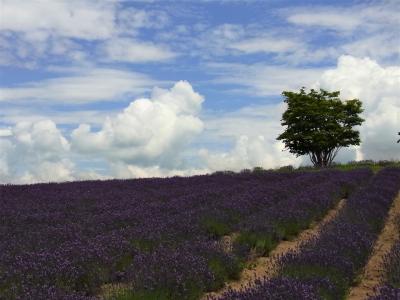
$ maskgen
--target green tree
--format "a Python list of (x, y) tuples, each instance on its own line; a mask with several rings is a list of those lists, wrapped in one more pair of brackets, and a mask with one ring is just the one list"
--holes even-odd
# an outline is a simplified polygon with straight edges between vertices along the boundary
[(310, 159), (315, 166), (320, 167), (329, 166), (341, 148), (360, 144), (359, 132), (353, 129), (354, 126), (362, 124), (364, 120), (358, 115), (363, 112), (361, 100), (356, 99), (348, 100), (343, 102), (339, 99), (340, 91), (331, 92), (321, 89), (318, 91), (312, 89), (306, 94), (304, 86), (298, 93), (286, 91), (282, 93), (287, 104), (287, 109), (282, 116), (281, 125), (286, 127), (285, 131), (276, 140), (282, 140), (286, 149), (298, 156), (305, 155), (309, 155)]

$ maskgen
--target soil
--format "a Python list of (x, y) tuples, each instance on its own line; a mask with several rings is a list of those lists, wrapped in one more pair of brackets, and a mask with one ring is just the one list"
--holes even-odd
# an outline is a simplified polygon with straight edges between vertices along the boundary
[(379, 286), (385, 275), (385, 271), (383, 267), (383, 257), (390, 252), (391, 248), (400, 237), (399, 230), (395, 222), (396, 218), (400, 217), (400, 192), (390, 208), (384, 227), (376, 241), (371, 256), (363, 270), (361, 275), (359, 284), (350, 290), (348, 300), (357, 300), (368, 299), (368, 297), (373, 295), (373, 288)]
[[(216, 297), (220, 296), (229, 289), (236, 290), (241, 290), (258, 279), (275, 277), (279, 270), (276, 265), (277, 259), (281, 256), (291, 251), (294, 251), (299, 248), (301, 244), (306, 242), (316, 236), (318, 236), (320, 231), (323, 226), (335, 218), (344, 205), (346, 200), (342, 199), (336, 206), (336, 207), (328, 211), (324, 218), (318, 223), (311, 224), (310, 228), (303, 231), (295, 238), (293, 240), (280, 242), (274, 250), (270, 253), (268, 257), (259, 257), (249, 264), (251, 266), (243, 270), (239, 280), (230, 282), (227, 283), (224, 288), (216, 292), (207, 293), (202, 299), (204, 300), (211, 296)], [(224, 239), (228, 240), (230, 239), (226, 238)]]

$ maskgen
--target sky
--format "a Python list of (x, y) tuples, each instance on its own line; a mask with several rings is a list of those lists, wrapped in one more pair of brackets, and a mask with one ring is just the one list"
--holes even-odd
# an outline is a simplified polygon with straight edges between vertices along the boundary
[(197, 1), (39, 0), (0, 0), (0, 183), (26, 183), (96, 179), (165, 176), (186, 176), (224, 170), (239, 170), (259, 166), (267, 169), (287, 165), (309, 165), (308, 158), (291, 155), (276, 138), (284, 129), (279, 122), (286, 107), (281, 94), (284, 90), (297, 91), (302, 87), (340, 91), (342, 100), (357, 98), (363, 102), (365, 122), (359, 128), (362, 144), (340, 150), (337, 162), (367, 159), (382, 160), (400, 159), (400, 146), (396, 143), (400, 127), (400, 1), (377, 1), (221, 0)]

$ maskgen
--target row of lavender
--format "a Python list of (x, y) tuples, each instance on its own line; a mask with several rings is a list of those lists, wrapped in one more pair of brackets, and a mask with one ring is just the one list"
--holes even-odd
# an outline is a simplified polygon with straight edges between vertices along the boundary
[(233, 247), (234, 253), (240, 257), (246, 257), (251, 250), (255, 250), (258, 255), (267, 255), (282, 240), (288, 240), (295, 236), (301, 231), (309, 227), (311, 223), (320, 219), (343, 197), (351, 190), (350, 187), (356, 187), (362, 178), (367, 179), (371, 173), (367, 170), (359, 170), (358, 173), (345, 173), (339, 178), (329, 180), (321, 183), (315, 183), (311, 189), (300, 189), (293, 195), (289, 198), (276, 203), (272, 203), (267, 209), (262, 209), (244, 218), (237, 224), (236, 228), (239, 233), (237, 238), (234, 243)]
[[(370, 298), (370, 300), (391, 300), (400, 299), (400, 241), (398, 240), (388, 254), (384, 258), (384, 267), (386, 275), (380, 287), (376, 291), (376, 295)], [(397, 228), (400, 232), (400, 217), (396, 219)]]
[[(303, 190), (299, 189), (290, 197), (280, 197), (281, 199), (269, 202), (265, 205), (257, 202), (258, 210), (252, 210), (251, 215), (239, 217), (238, 220), (244, 220), (231, 227), (239, 234), (236, 250), (246, 250), (244, 251), (236, 251), (232, 254), (217, 252), (214, 247), (217, 243), (211, 243), (212, 247), (207, 248), (208, 243), (188, 245), (184, 248), (165, 248), (150, 254), (145, 254), (140, 263), (134, 261), (126, 270), (127, 281), (131, 283), (131, 287), (125, 288), (120, 296), (135, 299), (168, 299), (196, 299), (204, 292), (221, 288), (226, 280), (236, 279), (239, 274), (241, 262), (246, 259), (249, 250), (261, 243), (260, 247), (264, 251), (268, 251), (289, 233), (294, 234), (293, 227), (300, 228), (307, 225), (320, 216), (336, 203), (339, 197), (343, 195), (343, 191), (356, 186), (369, 177), (371, 173), (367, 170), (360, 170), (350, 173), (343, 173), (337, 178), (332, 172), (329, 179), (323, 182), (318, 180), (313, 182), (311, 187)], [(227, 207), (221, 209), (216, 215), (209, 208), (204, 212), (209, 215), (213, 215), (218, 224), (228, 224), (221, 221), (230, 222), (226, 215)], [(241, 200), (234, 198), (226, 204), (232, 205), (246, 209), (242, 204), (255, 197), (247, 192), (245, 197)], [(251, 235), (255, 235), (254, 245), (246, 244), (247, 240), (242, 238), (249, 236), (249, 223), (253, 225)], [(195, 264), (192, 255), (197, 258), (206, 256), (202, 263)], [(254, 215), (260, 216), (259, 211), (264, 211), (263, 218), (253, 218)], [(138, 264), (149, 267), (137, 268)], [(235, 208), (236, 214), (240, 211)], [(143, 278), (149, 278), (144, 282)], [(180, 277), (180, 281), (175, 280)]]
[(382, 227), (388, 211), (400, 187), (400, 169), (385, 169), (376, 175), (367, 186), (350, 196), (345, 207), (336, 218), (322, 229), (319, 237), (307, 243), (303, 244), (297, 252), (292, 252), (280, 258), (279, 263), (281, 271), (279, 276), (271, 280), (260, 280), (243, 292), (228, 291), (221, 299), (251, 300), (262, 299), (343, 299), (370, 255), (375, 241)]
[[(285, 235), (285, 221), (289, 224), (287, 231), (297, 222), (304, 224), (319, 216), (333, 205), (340, 193), (365, 181), (371, 174), (366, 171), (341, 172), (333, 170), (319, 173), (302, 173), (222, 174), (181, 178), (34, 185), (30, 186), (0, 186), (0, 299), (89, 299), (98, 293), (102, 284), (112, 282), (123, 282), (130, 286), (127, 290), (141, 298), (147, 297), (184, 299), (199, 296), (202, 292), (215, 289), (221, 286), (224, 280), (237, 276), (240, 270), (240, 256), (230, 253), (225, 253), (217, 242), (219, 235), (234, 231), (263, 233), (266, 217), (270, 220), (267, 235), (271, 234), (271, 227), (275, 228), (275, 239)], [(308, 214), (303, 208), (304, 218), (296, 212), (304, 206), (314, 213)]]

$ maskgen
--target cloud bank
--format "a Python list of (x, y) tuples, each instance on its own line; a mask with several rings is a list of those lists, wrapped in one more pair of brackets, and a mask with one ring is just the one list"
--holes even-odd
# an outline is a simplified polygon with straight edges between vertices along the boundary
[(2, 182), (14, 182), (61, 181), (83, 178), (87, 175), (90, 179), (97, 176), (92, 172), (80, 173), (75, 169), (71, 159), (74, 154), (89, 158), (93, 157), (106, 159), (114, 177), (137, 177), (160, 176), (199, 173), (192, 170), (188, 170), (182, 155), (190, 141), (203, 130), (203, 123), (198, 116), (204, 99), (200, 94), (196, 93), (187, 81), (179, 81), (169, 90), (158, 88), (154, 88), (150, 98), (142, 98), (134, 100), (120, 113), (114, 117), (107, 117), (100, 130), (93, 130), (89, 124), (82, 124), (73, 130), (69, 142), (53, 121), (47, 120), (35, 122), (20, 122), (10, 129), (3, 129), (0, 139), (0, 177)]
[[(305, 86), (316, 88), (321, 87), (331, 91), (336, 90), (341, 91), (341, 100), (358, 98), (363, 102), (364, 112), (361, 116), (366, 120), (359, 128), (362, 144), (358, 146), (342, 149), (339, 153), (337, 160), (343, 162), (365, 159), (381, 160), (400, 159), (400, 153), (399, 146), (396, 142), (398, 138), (397, 133), (400, 129), (400, 67), (394, 66), (385, 67), (370, 58), (361, 58), (345, 55), (339, 58), (336, 67), (325, 71), (310, 73), (314, 76), (301, 78), (306, 79)], [(283, 149), (283, 145), (275, 140), (283, 130), (279, 123), (285, 107), (281, 102), (274, 105), (260, 106), (250, 106), (239, 110), (233, 113), (226, 113), (208, 120), (206, 126), (209, 130), (209, 137), (214, 140), (228, 140), (233, 141), (233, 147), (227, 151), (215, 152), (204, 149), (199, 154), (209, 169), (214, 170), (237, 170), (259, 166), (266, 168), (271, 168), (291, 164), (295, 166), (309, 163), (307, 156), (297, 158)], [(282, 69), (270, 85), (269, 69), (259, 66), (247, 69), (243, 66), (229, 69), (223, 69), (223, 82), (241, 84), (245, 87), (245, 93), (277, 94), (283, 90), (298, 90), (296, 73), (289, 69)], [(240, 67), (244, 72), (235, 72)], [(288, 82), (284, 78), (293, 80)]]
[[(107, 117), (98, 129), (92, 129), (91, 125), (83, 123), (73, 130), (69, 137), (61, 132), (53, 121), (47, 120), (32, 122), (18, 122), (15, 126), (0, 129), (0, 177), (2, 182), (27, 182), (72, 180), (79, 178), (97, 178), (103, 176), (92, 170), (77, 170), (74, 161), (76, 157), (88, 159), (95, 157), (107, 162), (111, 176), (122, 178), (158, 176), (189, 175), (219, 170), (238, 170), (260, 166), (266, 168), (272, 168), (291, 164), (296, 166), (305, 162), (302, 157), (298, 158), (283, 150), (283, 145), (275, 139), (283, 129), (280, 125), (280, 118), (286, 107), (281, 101), (275, 104), (250, 106), (228, 113), (202, 114), (203, 96), (193, 90), (192, 86), (186, 81), (179, 81), (170, 89), (154, 88), (149, 98), (140, 98), (133, 101), (121, 112), (112, 117)], [(360, 128), (362, 144), (340, 152), (339, 160), (372, 159), (376, 160), (393, 159), (400, 159), (399, 149), (396, 143), (400, 120), (400, 103), (397, 98), (400, 93), (400, 67), (391, 66), (385, 67), (368, 58), (359, 58), (351, 56), (341, 56), (336, 67), (323, 72), (319, 79), (309, 86), (316, 88), (320, 87), (330, 90), (340, 90), (342, 99), (358, 98), (363, 102), (365, 122)], [(206, 148), (201, 144), (220, 145), (227, 142), (233, 146), (222, 150)], [(187, 153), (191, 153), (192, 162), (187, 159)], [(200, 148), (194, 148), (192, 141)], [(235, 82), (239, 78), (231, 77)]]
[(194, 91), (188, 82), (179, 81), (169, 90), (155, 88), (150, 98), (142, 98), (134, 101), (113, 119), (109, 118), (105, 121), (99, 131), (92, 131), (90, 125), (82, 124), (72, 132), (72, 145), (77, 152), (91, 155), (95, 153), (114, 163), (122, 162), (129, 165), (172, 167), (181, 165), (180, 154), (185, 144), (194, 136), (202, 131), (203, 124), (197, 115), (201, 108), (203, 97)]
[(380, 65), (375, 61), (368, 58), (358, 58), (351, 56), (343, 56), (339, 58), (337, 67), (324, 73), (317, 85), (332, 90), (340, 90), (343, 98), (347, 99), (358, 98), (363, 102), (363, 106), (365, 110), (363, 114), (365, 121), (360, 130), (362, 143), (359, 150), (362, 154), (362, 158), (378, 160), (400, 159), (400, 150), (397, 141), (397, 132), (400, 131), (400, 67), (396, 66), (385, 67)]
[[(337, 160), (344, 161), (356, 159), (399, 159), (397, 136), (399, 129), (399, 64), (400, 59), (398, 1), (360, 2), (331, 6), (319, 0), (311, 6), (264, 1), (251, 3), (214, 3), (203, 1), (181, 4), (162, 1), (115, 1), (67, 0), (49, 1), (0, 0), (1, 13), (0, 32), (0, 66), (1, 70), (0, 105), (0, 182), (27, 182), (114, 177), (136, 177), (188, 175), (223, 169), (237, 170), (259, 166), (267, 168), (290, 164), (297, 165), (306, 161), (282, 150), (282, 144), (275, 139), (283, 131), (279, 121), (285, 108), (280, 95), (283, 90), (297, 91), (302, 86), (342, 91), (342, 99), (358, 97), (364, 104), (366, 122), (360, 127), (362, 146), (341, 150)], [(171, 83), (182, 78), (196, 85), (196, 93), (188, 82)]]
[(46, 120), (34, 123), (26, 122), (17, 123), (11, 130), (10, 134), (0, 140), (0, 177), (3, 182), (14, 182), (23, 183), (73, 180), (73, 162), (65, 157), (70, 149), (70, 144), (51, 120)]

